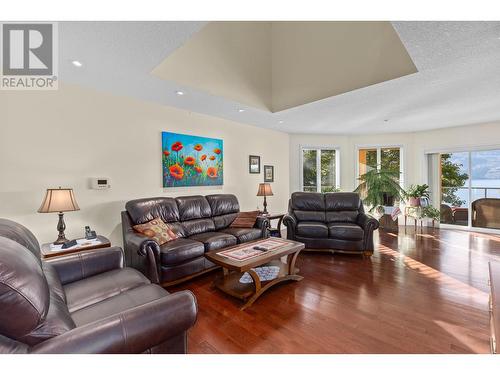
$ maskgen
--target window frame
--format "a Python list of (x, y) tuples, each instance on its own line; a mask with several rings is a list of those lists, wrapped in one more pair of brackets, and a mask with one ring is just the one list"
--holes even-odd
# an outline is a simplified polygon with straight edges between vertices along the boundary
[(360, 170), (359, 157), (359, 151), (365, 149), (376, 149), (377, 153), (377, 169), (379, 170), (381, 163), (381, 150), (387, 148), (399, 148), (400, 154), (400, 185), (403, 189), (405, 186), (405, 149), (402, 144), (382, 144), (378, 143), (376, 144), (357, 144), (355, 147), (355, 151), (356, 169), (354, 179), (354, 183), (355, 189), (359, 184), (359, 174)]
[[(316, 159), (316, 168), (321, 165), (321, 150), (326, 150), (335, 151), (335, 187), (340, 189), (340, 147), (336, 146), (329, 146), (307, 145), (300, 145), (299, 150), (299, 183), (300, 191), (304, 193), (303, 167), (304, 160), (303, 157), (303, 150), (317, 150)], [(316, 184), (317, 188), (316, 192), (321, 192), (321, 173), (317, 173), (316, 180)]]

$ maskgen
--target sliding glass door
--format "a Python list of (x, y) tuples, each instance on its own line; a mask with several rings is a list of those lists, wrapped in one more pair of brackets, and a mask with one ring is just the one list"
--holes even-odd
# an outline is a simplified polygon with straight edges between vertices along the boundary
[(482, 150), (478, 151), (472, 151), (445, 153), (440, 153), (441, 207), (441, 222), (447, 224), (484, 228), (500, 229), (500, 150)]
[(440, 155), (441, 185), (441, 223), (468, 226), (469, 221), (468, 218), (468, 209), (470, 200), (469, 193), (469, 152), (460, 152), (456, 153), (445, 153)]

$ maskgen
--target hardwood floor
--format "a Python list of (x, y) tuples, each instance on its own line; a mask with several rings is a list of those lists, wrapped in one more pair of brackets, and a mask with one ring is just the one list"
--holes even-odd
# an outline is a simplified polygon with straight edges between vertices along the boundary
[(376, 252), (371, 258), (349, 255), (304, 252), (300, 254), (297, 263), (304, 280), (282, 285), (268, 291), (251, 307), (244, 311), (240, 311), (241, 302), (215, 289), (212, 284), (216, 271), (168, 290), (191, 289), (197, 297), (199, 306), (198, 321), (189, 334), (189, 353), (489, 353), (488, 278), (487, 260), (500, 260), (500, 236), (451, 230), (427, 229), (417, 231), (401, 228), (399, 235), (380, 232), (376, 234)]

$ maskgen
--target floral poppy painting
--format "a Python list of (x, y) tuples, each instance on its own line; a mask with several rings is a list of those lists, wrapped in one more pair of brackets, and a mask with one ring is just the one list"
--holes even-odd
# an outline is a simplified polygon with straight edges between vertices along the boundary
[(194, 136), (168, 132), (162, 132), (162, 158), (163, 180), (163, 187), (212, 186), (219, 185), (223, 185), (223, 141), (218, 139)]

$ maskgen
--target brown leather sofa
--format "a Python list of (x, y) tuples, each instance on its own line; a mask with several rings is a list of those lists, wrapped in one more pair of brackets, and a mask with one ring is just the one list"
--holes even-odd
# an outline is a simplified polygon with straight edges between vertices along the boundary
[(0, 353), (187, 353), (187, 331), (196, 322), (197, 306), (194, 295), (188, 291), (170, 294), (159, 286), (153, 284), (134, 268), (124, 268), (123, 250), (118, 247), (88, 251), (47, 261), (41, 261), (38, 241), (28, 229), (10, 220), (0, 219)]
[[(253, 240), (267, 237), (269, 220), (259, 216), (253, 228), (230, 228), (230, 224), (234, 221), (240, 210), (239, 203), (235, 195), (229, 194), (215, 194), (204, 196), (198, 195), (173, 198), (169, 197), (161, 197), (132, 200), (126, 203), (126, 210), (122, 212), (122, 225), (127, 264), (142, 271), (153, 282), (166, 286), (179, 283), (201, 274), (217, 268), (214, 264), (205, 258), (204, 254), (208, 251), (220, 249)], [(133, 230), (132, 225), (147, 223), (157, 217), (159, 217), (165, 222), (171, 224), (182, 237), (159, 246), (155, 241)]]
[(296, 192), (290, 197), (288, 214), (282, 219), (287, 228), (287, 238), (293, 240), (304, 243), (307, 249), (327, 249), (333, 251), (362, 253), (369, 256), (374, 252), (373, 231), (379, 228), (379, 224), (377, 220), (364, 212), (362, 201), (357, 193), (340, 192), (336, 193), (320, 193)]

